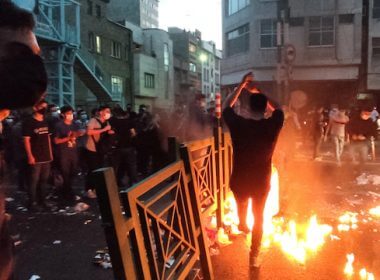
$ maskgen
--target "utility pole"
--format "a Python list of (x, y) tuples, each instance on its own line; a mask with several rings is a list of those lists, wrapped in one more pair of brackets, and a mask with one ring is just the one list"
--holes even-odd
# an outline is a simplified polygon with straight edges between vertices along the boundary
[(358, 91), (356, 94), (359, 92), (363, 92), (367, 91), (368, 68), (368, 50), (369, 42), (368, 44), (369, 36), (369, 0), (363, 0), (362, 3), (362, 26), (361, 49), (361, 63), (359, 68), (358, 87)]
[(290, 9), (288, 5), (288, 0), (281, 0), (277, 2), (277, 73), (276, 77), (277, 87), (277, 96), (282, 104), (287, 104), (289, 100), (289, 71), (288, 65), (284, 56), (284, 46), (289, 45), (289, 25)]

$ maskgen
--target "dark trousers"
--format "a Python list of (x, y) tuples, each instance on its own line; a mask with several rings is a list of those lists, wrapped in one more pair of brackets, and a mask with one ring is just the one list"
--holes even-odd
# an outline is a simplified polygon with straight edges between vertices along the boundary
[(29, 201), (30, 205), (37, 203), (43, 204), (45, 199), (47, 182), (50, 174), (50, 162), (46, 162), (48, 163), (37, 163), (33, 165), (29, 165), (30, 176), (29, 179), (29, 192), (28, 190), (29, 197)]
[[(259, 253), (263, 232), (264, 214), (264, 210), (267, 197), (268, 193), (267, 192), (263, 194), (256, 194), (251, 196), (252, 200), (252, 207), (254, 219), (254, 226), (252, 232), (251, 249), (251, 253), (256, 257)], [(237, 202), (239, 219), (241, 225), (246, 223), (247, 211), (248, 201), (249, 197), (240, 195), (238, 193), (234, 193)]]
[(87, 191), (91, 189), (95, 189), (95, 182), (93, 182), (91, 178), (92, 178), (91, 173), (95, 170), (103, 167), (104, 163), (104, 156), (100, 155), (99, 154), (99, 153), (86, 150), (86, 158), (87, 166), (88, 170), (86, 178), (85, 189)]
[(62, 192), (61, 192), (63, 197), (68, 199), (72, 197), (73, 196), (72, 183), (73, 180), (77, 171), (78, 159), (77, 150), (72, 150), (74, 151), (68, 151), (60, 154), (59, 161), (59, 169), (61, 173), (63, 179)]
[(119, 150), (118, 149), (119, 163), (117, 170), (117, 177), (118, 185), (121, 186), (123, 185), (122, 181), (125, 175), (126, 174), (127, 174), (129, 181), (129, 187), (138, 181), (137, 174), (137, 156), (136, 149), (133, 147), (129, 147), (127, 148), (123, 148)]

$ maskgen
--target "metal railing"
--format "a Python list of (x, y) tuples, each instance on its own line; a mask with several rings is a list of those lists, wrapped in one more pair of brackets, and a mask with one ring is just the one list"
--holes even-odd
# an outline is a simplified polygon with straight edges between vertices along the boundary
[(79, 7), (79, 3), (68, 0), (41, 0), (39, 2), (38, 11), (36, 15), (37, 23), (35, 32), (38, 36), (49, 40), (66, 43), (76, 47), (80, 46), (80, 30)]
[[(119, 192), (112, 168), (99, 170), (94, 173), (101, 215), (116, 279), (193, 279), (197, 275), (206, 279), (213, 279), (213, 273), (207, 240), (203, 223), (204, 218), (217, 212), (218, 225), (222, 224), (225, 194), (229, 191), (229, 179), (232, 168), (232, 146), (229, 134), (222, 133), (220, 126), (213, 137), (182, 144), (176, 149), (175, 139), (171, 138), (169, 144), (172, 158), (175, 162), (134, 186), (126, 191)], [(178, 160), (179, 154), (183, 160)]]

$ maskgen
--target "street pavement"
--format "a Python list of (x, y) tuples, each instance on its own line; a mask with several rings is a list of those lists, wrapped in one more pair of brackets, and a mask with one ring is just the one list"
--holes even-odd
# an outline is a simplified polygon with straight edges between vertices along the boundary
[[(77, 202), (84, 202), (90, 206), (88, 210), (78, 213), (71, 208), (60, 206), (52, 212), (38, 213), (29, 213), (24, 210), (25, 193), (17, 191), (15, 185), (9, 185), (7, 189), (8, 202), (7, 206), (8, 212), (12, 214), (11, 231), (17, 241), (14, 279), (27, 280), (36, 275), (48, 280), (79, 279), (113, 279), (112, 269), (105, 269), (91, 263), (97, 249), (103, 249), (106, 245), (96, 200), (82, 198)], [(248, 263), (248, 248), (244, 241), (244, 235), (233, 237), (232, 244), (220, 248), (220, 253), (212, 256), (215, 279), (344, 279), (343, 272), (346, 254), (353, 251), (369, 270), (375, 273), (376, 279), (380, 279), (380, 221), (374, 221), (367, 225), (360, 225), (359, 230), (342, 238), (339, 242), (330, 241), (304, 265), (300, 265), (286, 257), (277, 246), (273, 246), (263, 251), (262, 255), (263, 263), (261, 269), (249, 274)], [(314, 213), (324, 221), (332, 224), (336, 223), (336, 218), (345, 211), (361, 211), (380, 204), (380, 199), (368, 194), (369, 191), (380, 194), (380, 185), (368, 184), (358, 185), (355, 179), (363, 173), (380, 175), (380, 164), (371, 164), (364, 167), (354, 166), (346, 162), (339, 168), (331, 159), (316, 162), (304, 157), (297, 157), (287, 168), (285, 181), (281, 188), (281, 215), (286, 218), (305, 219)], [(80, 193), (82, 181), (78, 180), (76, 190)]]

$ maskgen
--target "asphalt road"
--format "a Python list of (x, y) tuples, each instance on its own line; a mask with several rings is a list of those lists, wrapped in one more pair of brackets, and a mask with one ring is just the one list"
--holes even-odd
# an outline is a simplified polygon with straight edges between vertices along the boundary
[[(92, 261), (96, 251), (106, 246), (96, 200), (81, 199), (91, 207), (85, 212), (73, 214), (69, 211), (59, 211), (59, 207), (55, 212), (33, 214), (22, 210), (24, 194), (16, 191), (15, 186), (9, 186), (7, 196), (15, 200), (8, 202), (8, 210), (12, 215), (11, 230), (20, 242), (16, 247), (16, 263), (14, 276), (16, 280), (29, 280), (34, 274), (48, 280), (73, 279), (113, 279), (112, 270), (95, 266)], [(345, 255), (351, 250), (380, 279), (380, 221), (374, 221), (367, 225), (361, 225), (355, 233), (342, 237), (341, 241), (329, 241), (320, 252), (308, 260), (304, 266), (288, 259), (275, 245), (262, 253), (263, 264), (260, 270), (250, 274), (248, 268), (248, 248), (242, 235), (234, 239), (233, 244), (221, 248), (219, 254), (212, 257), (215, 279), (345, 279), (342, 273), (345, 261)], [(323, 220), (333, 224), (342, 211), (360, 211), (380, 204), (380, 200), (368, 194), (368, 190), (380, 194), (380, 186), (369, 184), (358, 186), (355, 178), (363, 173), (380, 175), (380, 167), (376, 165), (368, 166), (364, 169), (346, 164), (340, 167), (328, 162), (313, 162), (300, 160), (289, 165), (286, 174), (286, 181), (282, 188), (282, 216), (289, 218), (302, 219), (315, 213)]]

